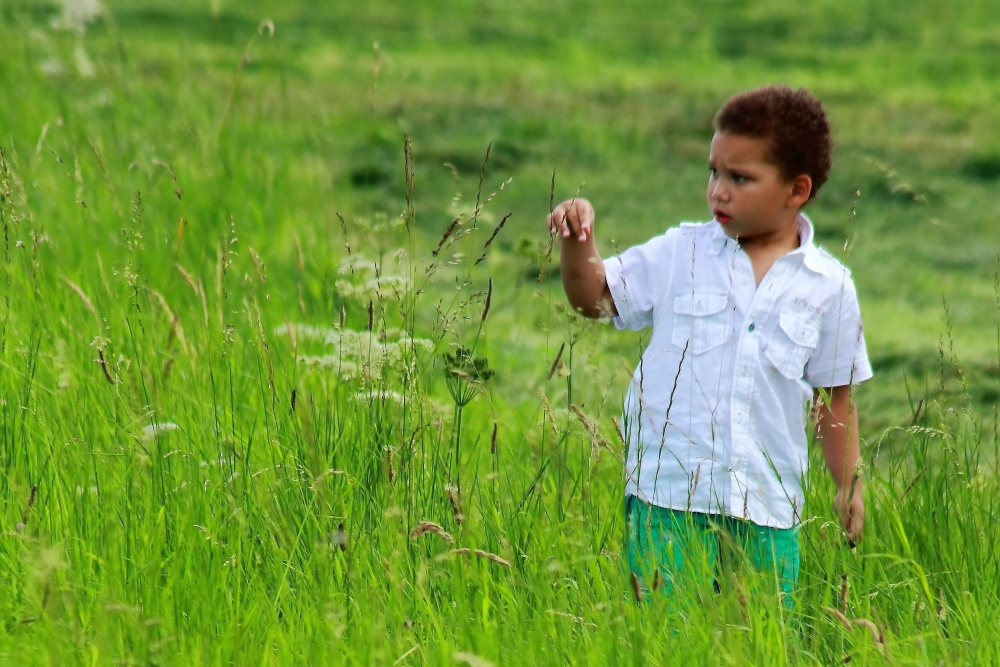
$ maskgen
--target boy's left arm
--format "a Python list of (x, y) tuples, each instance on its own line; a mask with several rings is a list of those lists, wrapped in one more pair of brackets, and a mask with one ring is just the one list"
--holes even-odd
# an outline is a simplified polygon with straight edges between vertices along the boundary
[(819, 390), (814, 391), (814, 412), (816, 435), (822, 447), (826, 463), (837, 489), (834, 504), (848, 538), (852, 542), (858, 541), (863, 533), (865, 513), (863, 498), (863, 482), (857, 468), (860, 455), (858, 433), (858, 419), (851, 393), (851, 384), (826, 388), (826, 398), (822, 397)]

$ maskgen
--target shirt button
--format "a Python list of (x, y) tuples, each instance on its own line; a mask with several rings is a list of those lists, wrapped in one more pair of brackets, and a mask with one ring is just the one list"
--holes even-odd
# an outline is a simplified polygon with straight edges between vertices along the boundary
[(753, 323), (751, 323), (748, 328), (748, 332), (752, 332), (751, 333), (755, 331), (755, 324)]

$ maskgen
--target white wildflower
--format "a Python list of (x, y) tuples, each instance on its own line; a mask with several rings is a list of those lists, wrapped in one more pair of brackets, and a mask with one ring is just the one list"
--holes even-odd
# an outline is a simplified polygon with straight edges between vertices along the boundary
[(150, 442), (159, 435), (164, 432), (176, 430), (180, 428), (177, 424), (170, 422), (164, 422), (162, 423), (153, 423), (143, 428), (140, 436), (140, 440), (145, 443)]
[(353, 400), (363, 401), (368, 403), (377, 402), (385, 403), (391, 401), (401, 405), (404, 403), (404, 396), (398, 392), (387, 390), (360, 392), (352, 396)]
[(92, 23), (103, 11), (100, 0), (61, 0), (61, 13), (53, 19), (51, 24), (54, 29), (61, 30), (73, 31), (82, 36), (85, 32), (88, 24)]
[(47, 76), (58, 76), (62, 74), (64, 70), (62, 63), (58, 60), (54, 58), (49, 58), (40, 63), (39, 68), (42, 73)]
[(352, 275), (356, 273), (364, 273), (373, 272), (377, 269), (375, 262), (368, 260), (361, 255), (355, 255), (341, 261), (338, 265), (338, 274), (343, 275)]
[(275, 335), (287, 335), (293, 331), (298, 340), (326, 340), (330, 335), (338, 333), (336, 329), (328, 327), (313, 326), (299, 323), (300, 324), (284, 324), (278, 327), (274, 331)]
[(338, 293), (345, 298), (355, 299), (363, 303), (379, 300), (395, 300), (401, 298), (407, 291), (411, 282), (408, 275), (390, 272), (394, 270), (399, 271), (401, 255), (397, 252), (392, 255), (390, 261), (378, 264), (360, 255), (354, 255), (340, 262), (338, 266), (338, 274), (344, 277), (336, 281), (335, 286)]
[(94, 65), (87, 54), (82, 42), (78, 42), (74, 51), (74, 61), (79, 75), (84, 78), (92, 78), (97, 73)]
[(383, 275), (376, 278), (370, 278), (361, 282), (353, 282), (349, 280), (337, 280), (335, 284), (336, 290), (342, 297), (354, 299), (363, 302), (383, 300), (394, 300), (403, 298), (411, 282), (407, 276), (393, 275)]
[(359, 377), (369, 378), (382, 376), (385, 370), (403, 363), (410, 364), (414, 356), (430, 352), (434, 349), (434, 344), (430, 340), (405, 336), (397, 329), (390, 329), (382, 332), (345, 329), (327, 331), (324, 341), (334, 349), (329, 354), (312, 356), (302, 354), (297, 360), (304, 365), (330, 369), (343, 379)]

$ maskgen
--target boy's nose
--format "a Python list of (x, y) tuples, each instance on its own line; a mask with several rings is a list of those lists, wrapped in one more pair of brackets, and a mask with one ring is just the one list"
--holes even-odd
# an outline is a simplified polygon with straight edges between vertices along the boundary
[(710, 193), (712, 198), (719, 201), (728, 201), (729, 196), (727, 190), (723, 187), (721, 183), (717, 183), (715, 186), (710, 189)]

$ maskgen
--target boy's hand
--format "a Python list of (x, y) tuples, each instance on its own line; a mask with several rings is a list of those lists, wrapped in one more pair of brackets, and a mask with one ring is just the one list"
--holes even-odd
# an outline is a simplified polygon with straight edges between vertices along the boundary
[(560, 234), (564, 240), (574, 236), (581, 243), (591, 237), (594, 223), (594, 210), (591, 204), (585, 199), (574, 198), (558, 205), (545, 219), (551, 234)]
[(853, 485), (847, 485), (839, 489), (836, 493), (834, 501), (834, 507), (840, 519), (846, 535), (852, 546), (861, 539), (864, 527), (865, 511), (864, 507), (861, 481), (859, 480)]

